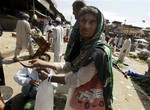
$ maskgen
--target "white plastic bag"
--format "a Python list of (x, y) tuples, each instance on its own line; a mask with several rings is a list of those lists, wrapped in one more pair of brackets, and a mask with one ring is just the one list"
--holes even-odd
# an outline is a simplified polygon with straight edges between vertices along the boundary
[(53, 105), (54, 101), (53, 96), (53, 90), (50, 80), (48, 83), (48, 79), (46, 79), (42, 82), (41, 82), (38, 88), (38, 91), (37, 91), (35, 103), (34, 110), (53, 110)]

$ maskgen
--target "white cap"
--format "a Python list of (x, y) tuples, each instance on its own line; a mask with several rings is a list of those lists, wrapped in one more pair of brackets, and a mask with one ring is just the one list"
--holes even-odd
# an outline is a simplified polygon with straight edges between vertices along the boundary
[(24, 17), (29, 18), (29, 15), (24, 13), (23, 16)]
[(56, 20), (56, 21), (61, 22), (61, 18), (57, 17)]

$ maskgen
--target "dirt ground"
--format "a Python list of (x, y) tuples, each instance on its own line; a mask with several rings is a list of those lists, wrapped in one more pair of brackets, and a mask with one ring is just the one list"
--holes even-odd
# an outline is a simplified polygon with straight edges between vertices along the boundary
[[(126, 79), (119, 71), (114, 68), (113, 67), (114, 73), (114, 92), (113, 90), (114, 97), (113, 106), (114, 110), (150, 110), (150, 102), (146, 96), (142, 93), (139, 90), (130, 79)], [(15, 48), (15, 38), (10, 36), (12, 32), (4, 32), (3, 36), (1, 37), (0, 38), (0, 50), (4, 58), (3, 61), (3, 65), (5, 74), (6, 84), (7, 85), (12, 87), (14, 92), (12, 98), (15, 98), (14, 104), (13, 106), (14, 110), (21, 110), (19, 109), (15, 109), (15, 107), (19, 102), (21, 100), (17, 99), (19, 95), (21, 90), (21, 86), (16, 83), (13, 78), (13, 77), (17, 71), (21, 68), (21, 65), (17, 62), (15, 63), (12, 61), (14, 48)], [(147, 64), (141, 62), (127, 57), (125, 60), (126, 63), (133, 69), (141, 73), (142, 74), (144, 74), (147, 69)], [(20, 54), (20, 56), (26, 60), (28, 53), (25, 51)], [(67, 93), (67, 88), (65, 87), (60, 87), (59, 90), (64, 93)], [(52, 60), (53, 58), (53, 53), (51, 52), (48, 53), (52, 56)]]

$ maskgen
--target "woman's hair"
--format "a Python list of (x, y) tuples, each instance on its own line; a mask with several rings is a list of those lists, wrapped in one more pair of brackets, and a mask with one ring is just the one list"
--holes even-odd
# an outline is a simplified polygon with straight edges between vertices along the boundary
[(79, 18), (82, 16), (87, 15), (85, 14), (89, 13), (96, 17), (98, 23), (101, 19), (101, 15), (100, 15), (98, 10), (96, 8), (88, 6), (81, 8), (80, 12), (79, 13)]
[(103, 15), (99, 9), (95, 7), (91, 6), (86, 6), (82, 8), (81, 9), (79, 13), (79, 17), (78, 21), (80, 22), (80, 18), (85, 15), (87, 14), (91, 14), (96, 18), (98, 26), (97, 27), (96, 33), (95, 36), (99, 36), (100, 40), (102, 37), (100, 34), (103, 32), (104, 28), (104, 20), (105, 20)]

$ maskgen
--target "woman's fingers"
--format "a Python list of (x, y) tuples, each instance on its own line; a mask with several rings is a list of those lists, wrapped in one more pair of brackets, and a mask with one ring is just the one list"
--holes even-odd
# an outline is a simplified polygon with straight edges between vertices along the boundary
[(25, 67), (32, 68), (32, 64), (28, 62), (25, 62), (19, 61), (20, 64)]

